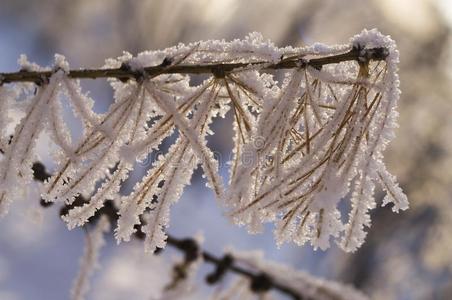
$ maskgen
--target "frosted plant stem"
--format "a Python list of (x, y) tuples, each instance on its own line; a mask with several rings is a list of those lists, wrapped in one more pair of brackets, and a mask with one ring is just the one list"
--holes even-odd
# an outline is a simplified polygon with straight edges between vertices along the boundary
[[(143, 71), (150, 76), (154, 76), (164, 74), (205, 74), (228, 73), (245, 67), (266, 65), (264, 69), (268, 70), (277, 69), (290, 69), (299, 67), (301, 57), (292, 57), (289, 59), (283, 59), (277, 63), (271, 63), (264, 61), (249, 63), (226, 63), (208, 64), (186, 65), (175, 65), (170, 67), (166, 67), (162, 65), (153, 66), (144, 68)], [(378, 46), (377, 48), (367, 49), (363, 52), (356, 48), (351, 49), (350, 51), (342, 54), (312, 59), (305, 63), (314, 68), (319, 68), (325, 65), (356, 60), (364, 56), (374, 60), (384, 60), (387, 55), (387, 49)], [(142, 76), (141, 72), (120, 68), (110, 68), (106, 69), (94, 69), (70, 70), (67, 74), (68, 78), (79, 79), (113, 78), (124, 79), (133, 79)], [(33, 82), (38, 83), (42, 81), (42, 78), (48, 78), (52, 75), (52, 71), (41, 71), (43, 72), (22, 70), (18, 72), (8, 73), (0, 73), (0, 83), (25, 82)]]

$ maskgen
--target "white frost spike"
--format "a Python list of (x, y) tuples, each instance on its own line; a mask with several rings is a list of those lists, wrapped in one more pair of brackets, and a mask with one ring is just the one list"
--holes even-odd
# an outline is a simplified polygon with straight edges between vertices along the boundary
[(92, 109), (94, 102), (92, 99), (82, 93), (81, 88), (79, 82), (70, 79), (66, 77), (63, 80), (69, 96), (71, 100), (71, 104), (73, 108), (75, 114), (85, 121), (85, 128), (89, 126), (96, 126), (100, 121), (99, 116), (94, 113)]
[(345, 194), (346, 192), (346, 187), (344, 183), (344, 179), (338, 176), (335, 172), (338, 166), (333, 164), (326, 169), (322, 179), (320, 190), (314, 197), (309, 208), (311, 212), (316, 213), (317, 219), (317, 227), (314, 238), (312, 238), (312, 244), (316, 250), (316, 247), (325, 250), (330, 247), (330, 241), (329, 243), (330, 236), (337, 237), (343, 229), (343, 225), (340, 219), (341, 215), (337, 208), (338, 203)]
[[(184, 186), (188, 184), (194, 170), (198, 164), (198, 160), (194, 154), (192, 145), (188, 143), (188, 139), (184, 136), (179, 138), (166, 155), (161, 157), (140, 183), (136, 185), (133, 192), (128, 196), (121, 198), (120, 216), (115, 233), (118, 243), (122, 240), (128, 241), (131, 234), (135, 231), (134, 226), (139, 224), (139, 216), (144, 212), (146, 208), (150, 207), (151, 211), (148, 215), (147, 225), (143, 226), (143, 232), (147, 233), (145, 245), (146, 251), (154, 251), (156, 247), (162, 248), (165, 244), (166, 236), (163, 229), (169, 225), (169, 208), (179, 198), (182, 193)], [(221, 111), (210, 109), (213, 98), (209, 95), (215, 92), (212, 90), (204, 96), (203, 93), (210, 84), (199, 86), (201, 92), (197, 91), (192, 95), (182, 101), (184, 105), (191, 106), (187, 100), (200, 98), (203, 104), (196, 110), (189, 124), (194, 131), (200, 131), (201, 138), (204, 138), (208, 131), (212, 116)], [(169, 123), (174, 116), (171, 114), (165, 116), (155, 126), (162, 124)], [(151, 205), (151, 201), (153, 196), (157, 197), (157, 202)], [(163, 180), (163, 187), (159, 188), (157, 187)]]
[(384, 206), (391, 202), (394, 204), (392, 208), (393, 211), (398, 213), (400, 209), (401, 210), (405, 210), (409, 208), (409, 203), (407, 197), (403, 192), (396, 180), (395, 176), (389, 173), (384, 165), (381, 161), (377, 161), (375, 164), (377, 168), (377, 174), (381, 187), (385, 190), (386, 194), (383, 200), (382, 206)]
[(69, 229), (72, 229), (79, 226), (83, 226), (99, 209), (103, 207), (105, 200), (110, 199), (114, 199), (117, 195), (119, 191), (121, 182), (126, 179), (129, 169), (124, 167), (121, 164), (116, 171), (108, 177), (108, 178), (90, 199), (90, 201), (81, 206), (77, 206), (70, 210), (67, 215), (62, 216), (62, 219), (66, 222)]
[(173, 116), (173, 120), (178, 129), (182, 132), (187, 139), (198, 157), (202, 162), (204, 171), (209, 182), (209, 186), (213, 189), (218, 199), (223, 199), (224, 191), (222, 180), (218, 174), (218, 162), (214, 159), (214, 155), (206, 145), (205, 139), (201, 138), (196, 131), (194, 131), (188, 123), (185, 117), (180, 114), (170, 97), (162, 99), (164, 95), (155, 90), (153, 86), (148, 81), (145, 85), (147, 90), (152, 96), (154, 100), (167, 114)]
[(340, 219), (340, 212), (335, 208), (333, 209), (325, 210), (321, 209), (318, 214), (318, 218), (316, 226), (317, 228), (314, 236), (311, 240), (311, 244), (313, 245), (315, 250), (319, 248), (322, 250), (327, 250), (330, 246), (330, 237), (338, 237), (340, 232), (343, 230), (343, 225)]
[(32, 100), (27, 109), (25, 116), (16, 127), (11, 142), (5, 150), (4, 156), (0, 163), (0, 217), (7, 213), (10, 202), (16, 197), (20, 198), (24, 192), (20, 191), (32, 180), (32, 174), (31, 167), (34, 154), (33, 152), (38, 136), (44, 128), (45, 121), (48, 113), (49, 105), (54, 98), (57, 88), (62, 76), (61, 70), (50, 77), (49, 83), (40, 88), (36, 95)]
[[(96, 182), (106, 176), (105, 171), (115, 166), (119, 159), (119, 150), (123, 144), (130, 140), (136, 127), (136, 120), (139, 120), (139, 116), (141, 111), (141, 105), (144, 100), (140, 95), (141, 87), (134, 87), (130, 94), (126, 94), (124, 102), (122, 111), (118, 110), (118, 114), (114, 117), (107, 120), (111, 121), (107, 125), (111, 130), (111, 138), (99, 137), (98, 141), (94, 143), (96, 148), (92, 147), (91, 153), (90, 162), (85, 164), (80, 164), (68, 163), (70, 167), (63, 166), (63, 173), (72, 179), (67, 183), (57, 183), (58, 188), (54, 189), (46, 198), (72, 202), (76, 194), (90, 194), (94, 191)], [(46, 185), (51, 187), (54, 186), (53, 181), (56, 176), (53, 176)], [(64, 181), (64, 177), (58, 176), (60, 181)]]
[[(131, 234), (135, 232), (134, 226), (140, 223), (139, 217), (149, 206), (150, 208), (154, 195), (158, 197), (160, 190), (158, 187), (160, 182), (165, 179), (174, 163), (177, 163), (173, 168), (179, 164), (177, 161), (173, 162), (174, 157), (180, 157), (182, 150), (178, 148), (177, 144), (172, 146), (169, 152), (166, 156), (161, 156), (158, 160), (142, 179), (141, 181), (136, 184), (133, 191), (130, 195), (121, 197), (121, 202), (119, 212), (118, 226), (115, 230), (115, 236), (118, 242), (123, 241), (129, 241)], [(160, 220), (160, 211), (152, 212), (157, 214), (157, 220), (154, 227), (160, 226), (160, 223), (167, 223)], [(155, 210), (155, 204), (150, 209)]]
[(345, 228), (345, 234), (341, 241), (340, 245), (345, 251), (352, 252), (356, 251), (364, 242), (366, 236), (365, 227), (370, 227), (371, 223), (369, 212), (372, 209), (376, 207), (374, 196), (374, 184), (369, 175), (362, 172), (361, 171), (354, 184), (354, 186), (351, 200), (352, 204), (352, 209), (349, 214), (349, 220)]
[(80, 267), (79, 272), (73, 284), (71, 291), (71, 300), (81, 300), (86, 299), (86, 295), (89, 290), (89, 282), (95, 270), (99, 267), (98, 262), (101, 248), (105, 245), (104, 234), (110, 230), (110, 225), (107, 216), (102, 216), (94, 228), (90, 231), (86, 233), (84, 254), (80, 261)]
[(63, 151), (65, 156), (66, 156), (74, 160), (75, 156), (74, 149), (69, 129), (63, 119), (63, 108), (60, 100), (56, 95), (55, 99), (50, 106), (49, 126), (49, 131), (54, 141)]
[(257, 123), (257, 127), (253, 133), (253, 137), (252, 141), (244, 146), (241, 157), (239, 166), (235, 174), (235, 178), (231, 178), (231, 185), (227, 194), (229, 205), (241, 205), (250, 203), (252, 180), (256, 176), (252, 176), (252, 172), (256, 172), (258, 166), (271, 152), (272, 148), (279, 145), (285, 133), (293, 109), (295, 105), (295, 99), (298, 95), (302, 78), (302, 70), (295, 70), (290, 73), (287, 85), (281, 90), (279, 95), (275, 98), (265, 100), (263, 109), (259, 116)]
[[(140, 157), (144, 154), (151, 152), (160, 144), (162, 140), (173, 133), (174, 129), (174, 122), (172, 119), (172, 115), (162, 115), (162, 118), (156, 122), (153, 126), (148, 129), (143, 138), (136, 141), (135, 142), (123, 147), (121, 154), (122, 159), (130, 159), (130, 157)], [(194, 99), (198, 99), (206, 90), (212, 84), (207, 81), (197, 88), (195, 92), (190, 92), (188, 96), (184, 96), (182, 100), (178, 101), (179, 108), (182, 107), (188, 111), (192, 110), (195, 103)], [(157, 109), (154, 106), (153, 109)]]
[(154, 252), (158, 248), (163, 248), (166, 243), (166, 235), (164, 230), (168, 227), (169, 221), (169, 210), (172, 204), (178, 200), (184, 188), (190, 181), (194, 169), (197, 164), (196, 157), (189, 147), (185, 138), (181, 138), (180, 142), (176, 143), (174, 151), (173, 159), (167, 163), (175, 166), (168, 170), (162, 187), (158, 194), (157, 203), (153, 205), (146, 219), (146, 225), (143, 225), (142, 229), (146, 234), (145, 247), (145, 251), (150, 252)]

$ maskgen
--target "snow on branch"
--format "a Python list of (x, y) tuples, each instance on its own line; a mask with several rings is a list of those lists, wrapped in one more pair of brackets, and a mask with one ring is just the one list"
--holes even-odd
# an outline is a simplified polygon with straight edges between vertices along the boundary
[[(248, 226), (250, 232), (259, 232), (263, 222), (274, 222), (277, 244), (290, 241), (301, 245), (309, 241), (315, 248), (327, 249), (333, 238), (345, 251), (355, 251), (364, 241), (366, 227), (370, 226), (369, 210), (375, 207), (374, 182), (379, 183), (388, 194), (383, 204), (393, 202), (395, 211), (408, 208), (407, 198), (383, 163), (383, 151), (394, 136), (399, 95), (398, 54), (394, 41), (375, 30), (365, 30), (344, 45), (328, 46), (320, 44), (302, 48), (279, 48), (255, 32), (242, 40), (226, 41), (208, 41), (141, 53), (134, 57), (127, 53), (116, 59), (108, 59), (101, 69), (71, 70), (62, 56), (56, 54), (54, 67), (45, 69), (21, 59), (21, 71), (13, 73), (0, 73), (0, 124), (11, 125), (13, 112), (20, 111), (22, 116), (12, 130), (1, 129), (0, 146), (0, 215), (6, 214), (9, 204), (23, 194), (32, 177), (32, 163), (36, 157), (35, 148), (39, 134), (48, 133), (58, 148), (53, 154), (56, 170), (41, 188), (44, 201), (72, 203), (81, 195), (91, 200), (71, 209), (63, 218), (70, 228), (83, 225), (102, 207), (107, 199), (113, 199), (120, 214), (115, 234), (118, 241), (128, 241), (143, 217), (147, 222), (141, 230), (147, 235), (146, 250), (152, 251), (165, 245), (171, 205), (179, 199), (185, 186), (189, 184), (194, 170), (201, 165), (209, 187), (236, 224)], [(224, 186), (219, 170), (224, 162), (217, 159), (207, 143), (207, 136), (214, 133), (211, 128), (214, 118), (225, 117), (229, 110), (233, 118), (234, 144), (228, 185)], [(81, 91), (79, 79), (108, 77), (114, 92), (114, 101), (106, 113), (98, 114), (92, 110), (94, 100)], [(158, 156), (130, 194), (119, 194), (121, 185), (131, 174), (137, 161), (143, 160), (159, 150), (164, 141), (172, 143), (168, 151)], [(81, 120), (83, 131), (80, 138), (75, 139), (70, 132), (71, 124), (62, 118), (63, 101), (68, 101), (75, 117)], [(351, 209), (346, 223), (338, 204), (351, 201)], [(206, 74), (208, 78), (199, 85), (191, 85), (192, 74)], [(281, 82), (276, 82), (275, 71), (283, 78)]]

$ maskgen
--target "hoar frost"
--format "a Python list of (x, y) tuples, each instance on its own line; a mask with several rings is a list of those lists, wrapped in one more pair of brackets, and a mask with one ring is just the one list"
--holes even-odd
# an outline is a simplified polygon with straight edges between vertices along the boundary
[[(94, 101), (81, 90), (79, 81), (69, 77), (69, 65), (61, 55), (56, 55), (52, 75), (37, 86), (31, 83), (3, 84), (0, 88), (1, 139), (0, 174), (0, 215), (6, 214), (10, 203), (21, 196), (33, 177), (31, 166), (37, 158), (34, 151), (39, 134), (47, 132), (59, 149), (53, 155), (56, 165), (53, 175), (41, 188), (44, 201), (72, 203), (79, 194), (85, 196), (89, 201), (70, 210), (63, 218), (71, 228), (85, 224), (110, 199), (119, 207), (119, 218), (115, 234), (118, 241), (128, 241), (140, 223), (146, 236), (146, 250), (152, 251), (165, 245), (165, 230), (169, 225), (170, 208), (180, 197), (198, 165), (202, 167), (208, 185), (235, 223), (248, 226), (250, 232), (259, 232), (263, 222), (275, 222), (275, 238), (279, 244), (290, 240), (300, 245), (309, 242), (316, 248), (327, 249), (333, 238), (345, 251), (354, 251), (365, 241), (365, 228), (370, 226), (369, 210), (376, 207), (374, 192), (376, 182), (387, 192), (382, 205), (392, 202), (395, 212), (408, 208), (408, 201), (395, 179), (387, 170), (382, 160), (385, 147), (394, 136), (397, 114), (396, 107), (400, 92), (397, 72), (398, 54), (394, 41), (375, 30), (365, 30), (345, 45), (329, 46), (318, 44), (302, 48), (278, 48), (255, 32), (242, 40), (226, 41), (207, 41), (160, 50), (144, 52), (133, 58), (128, 52), (116, 59), (108, 59), (104, 68), (126, 67), (142, 76), (136, 80), (109, 79), (114, 92), (114, 102), (105, 113), (97, 114), (92, 109)], [(229, 110), (233, 118), (233, 155), (230, 163), (229, 184), (225, 187), (218, 171), (219, 163), (207, 143), (207, 136), (214, 133), (210, 127), (214, 118), (223, 117)], [(163, 60), (167, 67), (241, 63), (244, 67), (223, 73), (212, 70), (213, 75), (197, 86), (190, 85), (190, 75), (163, 73), (157, 76), (146, 76), (145, 67), (161, 65)], [(174, 136), (173, 143), (151, 166), (129, 194), (119, 194), (121, 185), (133, 171), (136, 160), (143, 160)], [(71, 135), (70, 126), (62, 117), (63, 101), (68, 101), (73, 113), (83, 123), (81, 138), (76, 139)], [(352, 50), (360, 51), (359, 59), (326, 64), (319, 68), (310, 66), (309, 60), (344, 54)], [(282, 82), (277, 83), (265, 68), (287, 60), (296, 62), (295, 67), (285, 70)], [(387, 53), (386, 59), (373, 60), (366, 57), (366, 51), (383, 47)], [(13, 111), (20, 110), (23, 116), (12, 131), (5, 129), (13, 120), (9, 114)], [(30, 71), (49, 71), (27, 61), (21, 56), (22, 69)], [(346, 200), (352, 204), (346, 223), (338, 206)]]

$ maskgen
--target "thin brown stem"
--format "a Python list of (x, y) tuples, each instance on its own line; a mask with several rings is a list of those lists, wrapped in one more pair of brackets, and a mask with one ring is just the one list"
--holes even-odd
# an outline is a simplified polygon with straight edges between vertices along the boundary
[[(265, 61), (246, 63), (221, 63), (199, 64), (177, 64), (168, 66), (162, 63), (161, 65), (145, 67), (142, 71), (138, 71), (125, 67), (116, 68), (88, 69), (71, 70), (66, 73), (69, 78), (80, 79), (113, 78), (124, 80), (142, 78), (143, 73), (153, 77), (163, 74), (226, 74), (234, 72), (244, 68), (253, 68), (269, 70), (298, 68), (309, 66), (318, 69), (325, 65), (355, 60), (356, 61), (363, 59), (381, 61), (387, 57), (387, 50), (384, 48), (379, 48), (365, 49), (363, 52), (356, 48), (352, 48), (351, 50), (345, 53), (307, 60), (299, 56), (291, 57), (287, 59), (283, 59), (276, 63)], [(55, 71), (35, 71), (21, 70), (17, 72), (5, 73), (0, 73), (0, 84), (16, 82), (34, 82), (39, 84), (46, 81)]]

